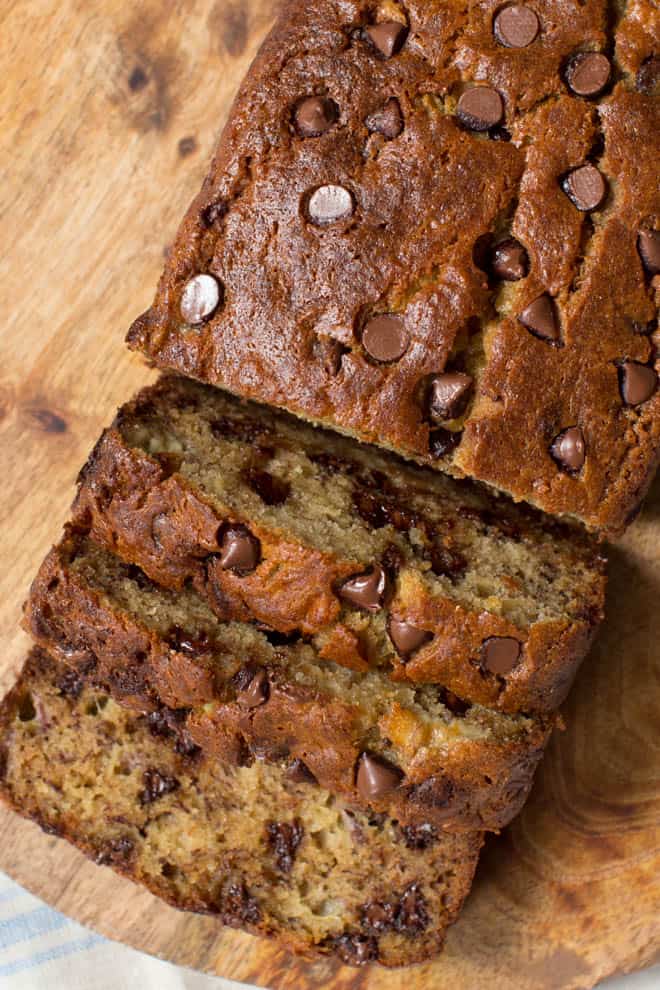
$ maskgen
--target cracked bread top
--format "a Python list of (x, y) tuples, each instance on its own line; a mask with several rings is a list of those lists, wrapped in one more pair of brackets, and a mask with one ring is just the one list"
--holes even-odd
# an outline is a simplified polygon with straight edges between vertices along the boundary
[(621, 531), (640, 503), (658, 459), (660, 427), (653, 332), (660, 246), (660, 205), (655, 164), (660, 156), (657, 89), (659, 11), (649, 0), (613, 5), (600, 0), (535, 4), (407, 2), (287, 4), (240, 91), (204, 186), (180, 227), (152, 308), (132, 327), (128, 340), (161, 365), (276, 405), (454, 473), (473, 476), (556, 514), (566, 514), (610, 535)]

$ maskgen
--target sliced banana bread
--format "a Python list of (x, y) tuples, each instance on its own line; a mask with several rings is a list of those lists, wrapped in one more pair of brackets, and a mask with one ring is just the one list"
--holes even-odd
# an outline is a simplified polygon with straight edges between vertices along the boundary
[(137, 565), (161, 585), (178, 590), (190, 581), (220, 617), (261, 622), (282, 633), (303, 633), (323, 656), (360, 671), (378, 667), (400, 681), (440, 683), (463, 699), (507, 711), (548, 712), (562, 703), (603, 613), (604, 562), (594, 541), (576, 529), (565, 527), (487, 491), (409, 464), (396, 457), (181, 378), (167, 377), (126, 405), (100, 440), (81, 474), (74, 514), (102, 544)]
[(156, 586), (134, 565), (128, 565), (90, 541), (85, 533), (70, 528), (62, 542), (49, 554), (34, 583), (27, 607), (26, 626), (38, 643), (79, 674), (100, 684), (118, 700), (147, 713), (164, 705), (176, 710), (189, 738), (223, 761), (240, 763), (254, 756), (285, 764), (293, 762), (323, 786), (354, 804), (385, 812), (405, 823), (429, 823), (452, 830), (502, 827), (522, 808), (553, 720), (509, 715), (465, 703), (440, 687), (397, 684), (379, 670), (356, 672), (319, 658), (313, 646), (302, 641), (292, 642), (249, 624), (219, 621), (203, 599), (187, 586), (175, 593)]
[(224, 924), (279, 938), (294, 951), (334, 953), (353, 965), (376, 962), (393, 967), (420, 961), (440, 951), (447, 927), (454, 921), (469, 890), (482, 840), (480, 832), (457, 835), (436, 831), (431, 825), (409, 829), (387, 818), (350, 809), (330, 793), (277, 767), (260, 762), (237, 768), (204, 759), (199, 750), (182, 746), (164, 711), (157, 718), (136, 715), (87, 685), (36, 649), (27, 661), (21, 677), (0, 708), (0, 796), (18, 812), (81, 848), (91, 858), (142, 884), (177, 908), (215, 915)]

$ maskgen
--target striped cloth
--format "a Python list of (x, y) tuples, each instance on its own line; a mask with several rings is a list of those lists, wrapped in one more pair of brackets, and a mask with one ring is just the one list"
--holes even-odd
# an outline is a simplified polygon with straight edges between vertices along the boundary
[[(251, 990), (244, 985), (219, 977), (208, 977), (164, 962), (108, 940), (88, 930), (48, 907), (0, 873), (0, 990), (137, 990)], [(601, 983), (602, 990), (660, 990), (660, 965), (645, 972)]]

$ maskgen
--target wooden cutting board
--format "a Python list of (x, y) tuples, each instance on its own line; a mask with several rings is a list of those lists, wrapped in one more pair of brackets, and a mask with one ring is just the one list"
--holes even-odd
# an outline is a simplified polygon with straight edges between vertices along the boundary
[[(154, 374), (121, 346), (129, 322), (149, 304), (167, 244), (189, 199), (198, 187), (232, 95), (272, 18), (273, 0), (149, 0), (138, 5), (116, 0), (24, 0), (4, 5), (0, 41), (0, 301), (0, 452), (4, 478), (0, 509), (0, 627), (5, 635), (0, 661), (0, 688), (6, 688), (26, 651), (27, 639), (18, 629), (20, 606), (30, 579), (67, 513), (76, 472), (113, 408)], [(379, 990), (482, 990), (567, 990), (591, 987), (605, 976), (660, 960), (660, 486), (656, 485), (643, 515), (613, 554), (608, 622), (564, 712), (568, 729), (553, 740), (532, 797), (522, 816), (504, 835), (489, 840), (473, 893), (440, 961), (403, 973), (349, 970), (331, 962), (298, 962), (268, 943), (221, 929), (211, 919), (181, 915), (8, 812), (0, 813), (0, 867), (57, 908), (109, 936), (176, 962), (271, 988)]]

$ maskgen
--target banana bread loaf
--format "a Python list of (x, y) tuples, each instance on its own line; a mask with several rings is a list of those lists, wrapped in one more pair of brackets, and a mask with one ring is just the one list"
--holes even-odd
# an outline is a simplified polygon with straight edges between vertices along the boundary
[(288, 3), (239, 93), (204, 185), (179, 230), (152, 307), (130, 330), (129, 342), (160, 365), (281, 407), (456, 474), (473, 476), (553, 513), (577, 517), (593, 528), (616, 535), (634, 515), (653, 474), (660, 450), (660, 409), (653, 338), (660, 253), (660, 120), (658, 95), (660, 15), (655, 0), (615, 5), (599, 0), (462, 4), (407, 0)]
[(0, 710), (0, 796), (23, 815), (81, 848), (91, 858), (142, 884), (177, 908), (215, 915), (224, 924), (279, 938), (293, 951), (333, 953), (353, 965), (376, 962), (393, 967), (420, 961), (440, 951), (448, 925), (455, 919), (470, 886), (482, 839), (480, 833), (445, 834), (430, 827), (407, 828), (385, 817), (349, 809), (327, 791), (261, 761), (239, 769), (204, 759), (198, 751), (181, 747), (163, 712), (158, 720), (126, 711), (35, 650)]
[(441, 688), (398, 685), (377, 669), (362, 674), (320, 659), (311, 645), (261, 631), (253, 625), (219, 621), (202, 599), (186, 587), (175, 593), (158, 588), (134, 565), (127, 565), (90, 541), (85, 533), (70, 529), (46, 560), (35, 581), (27, 608), (26, 626), (38, 643), (79, 675), (100, 684), (118, 700), (143, 712), (156, 711), (164, 705), (177, 711), (182, 728), (195, 743), (224, 762), (241, 763), (253, 757), (296, 766), (326, 788), (358, 806), (384, 812), (407, 824), (428, 824), (451, 830), (501, 828), (519, 812), (530, 788), (533, 774), (552, 726), (552, 721), (497, 713), (478, 705), (470, 706)]
[(378, 667), (399, 681), (439, 683), (464, 700), (507, 711), (548, 712), (562, 703), (603, 613), (604, 564), (592, 539), (477, 488), (417, 467), (390, 455), (184, 379), (169, 377), (122, 408), (113, 427), (104, 434), (82, 472), (74, 515), (99, 543), (141, 568), (162, 586), (178, 590), (190, 581), (220, 618), (258, 621), (285, 635), (300, 633), (313, 643), (319, 655), (360, 671)]

